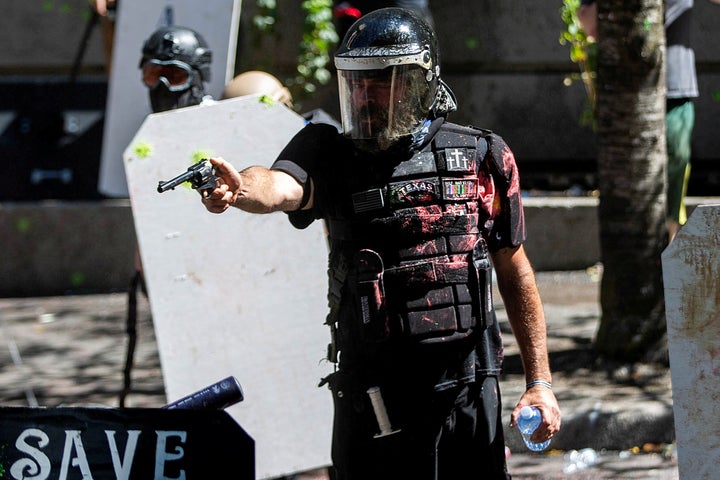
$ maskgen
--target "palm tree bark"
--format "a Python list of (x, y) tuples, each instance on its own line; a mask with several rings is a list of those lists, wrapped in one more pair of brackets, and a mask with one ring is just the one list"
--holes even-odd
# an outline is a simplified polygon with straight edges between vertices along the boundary
[(606, 358), (622, 362), (632, 362), (654, 354), (662, 347), (666, 330), (660, 255), (666, 243), (665, 226), (666, 156), (665, 133), (665, 40), (663, 0), (603, 0), (598, 3), (597, 113), (599, 150), (598, 159), (600, 198), (599, 212), (602, 260), (604, 269), (601, 291), (602, 316), (595, 344), (598, 353)]

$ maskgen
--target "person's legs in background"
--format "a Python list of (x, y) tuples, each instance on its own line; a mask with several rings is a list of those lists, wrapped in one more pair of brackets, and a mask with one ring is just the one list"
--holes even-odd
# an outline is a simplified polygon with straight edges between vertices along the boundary
[(668, 160), (667, 171), (667, 223), (670, 242), (675, 235), (687, 219), (685, 204), (685, 199), (690, 172), (691, 140), (695, 117), (694, 104), (690, 99), (670, 99), (667, 104), (666, 125), (667, 151)]

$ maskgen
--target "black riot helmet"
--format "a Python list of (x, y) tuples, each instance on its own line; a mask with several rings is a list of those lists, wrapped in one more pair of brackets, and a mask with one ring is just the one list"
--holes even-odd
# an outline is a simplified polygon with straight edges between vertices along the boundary
[(384, 8), (372, 12), (360, 18), (349, 29), (335, 55), (335, 65), (338, 71), (340, 105), (344, 134), (350, 138), (360, 147), (370, 151), (387, 149), (401, 140), (405, 141), (421, 135), (430, 120), (455, 109), (454, 96), (440, 78), (439, 53), (435, 34), (427, 22), (410, 10), (398, 8)]
[(150, 90), (150, 98), (154, 113), (155, 112), (199, 104), (205, 95), (204, 83), (210, 80), (212, 53), (204, 39), (200, 34), (189, 28), (176, 26), (160, 27), (144, 42), (140, 64), (143, 82)]

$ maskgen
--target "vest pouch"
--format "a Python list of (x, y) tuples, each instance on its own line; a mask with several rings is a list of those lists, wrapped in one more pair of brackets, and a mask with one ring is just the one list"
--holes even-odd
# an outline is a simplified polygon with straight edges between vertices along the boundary
[(380, 341), (388, 339), (390, 335), (389, 317), (387, 313), (384, 283), (384, 264), (379, 254), (373, 250), (364, 249), (356, 253), (355, 262), (357, 270), (357, 281), (358, 317), (361, 321), (360, 330), (365, 341)]
[[(384, 278), (390, 295), (391, 307), (390, 315), (392, 320), (396, 307), (401, 324), (401, 329), (398, 333), (419, 343), (446, 342), (463, 338), (471, 334), (476, 324), (475, 318), (478, 307), (472, 308), (478, 300), (474, 266), (465, 261), (436, 261), (426, 259), (415, 263), (386, 268)], [(395, 292), (409, 296), (401, 303), (396, 303), (393, 297)]]

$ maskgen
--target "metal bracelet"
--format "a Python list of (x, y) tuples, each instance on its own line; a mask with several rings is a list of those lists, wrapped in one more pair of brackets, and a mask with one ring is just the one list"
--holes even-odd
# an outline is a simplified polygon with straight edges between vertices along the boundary
[(533, 387), (539, 385), (544, 386), (549, 389), (552, 390), (552, 384), (549, 382), (541, 380), (535, 380), (526, 384), (526, 390), (528, 390)]

